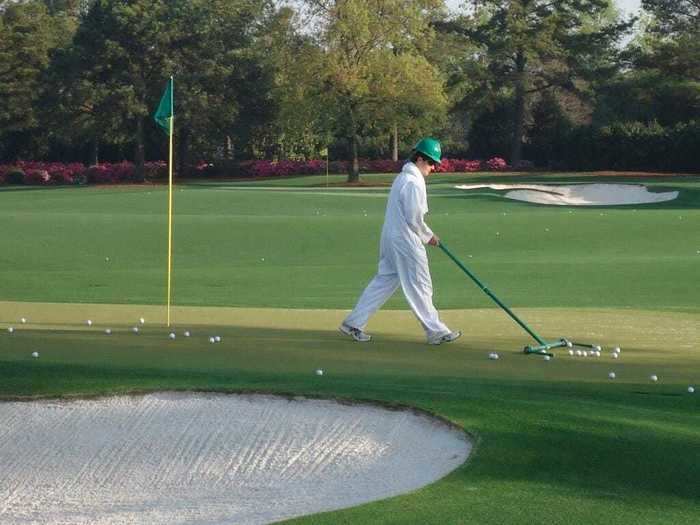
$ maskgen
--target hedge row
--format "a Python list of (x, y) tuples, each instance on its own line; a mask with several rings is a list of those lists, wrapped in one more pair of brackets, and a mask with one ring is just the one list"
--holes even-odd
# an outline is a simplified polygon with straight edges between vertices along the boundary
[(550, 167), (553, 163), (558, 167), (576, 170), (626, 170), (700, 172), (700, 155), (698, 151), (700, 144), (700, 122), (693, 121), (665, 127), (655, 122), (649, 124), (637, 122), (620, 123), (600, 128), (589, 126), (575, 128), (553, 140), (548, 154)]
[[(77, 163), (70, 164), (21, 161), (10, 165), (0, 165), (0, 184), (50, 185), (138, 183), (147, 180), (163, 179), (167, 177), (167, 165), (163, 162), (145, 163), (144, 178), (139, 180), (132, 162), (108, 163), (87, 167)], [(251, 161), (232, 163), (203, 163), (193, 168), (192, 175), (198, 177), (209, 177), (222, 176), (251, 178), (316, 174), (324, 174), (326, 170), (326, 162), (321, 160), (309, 161)], [(450, 172), (501, 171), (508, 168), (506, 162), (498, 157), (484, 162), (476, 160), (444, 159), (437, 172)], [(395, 173), (400, 171), (404, 161), (376, 160), (361, 160), (360, 171), (364, 173)], [(329, 162), (328, 170), (332, 173), (347, 173), (350, 162), (340, 161)]]

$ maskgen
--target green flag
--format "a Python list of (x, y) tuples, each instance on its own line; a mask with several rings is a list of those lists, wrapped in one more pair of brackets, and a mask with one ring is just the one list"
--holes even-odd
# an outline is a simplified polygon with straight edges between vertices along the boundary
[(158, 126), (164, 130), (166, 134), (170, 135), (170, 124), (169, 119), (174, 117), (173, 90), (173, 78), (171, 77), (168, 82), (157, 109), (154, 115), (154, 119)]

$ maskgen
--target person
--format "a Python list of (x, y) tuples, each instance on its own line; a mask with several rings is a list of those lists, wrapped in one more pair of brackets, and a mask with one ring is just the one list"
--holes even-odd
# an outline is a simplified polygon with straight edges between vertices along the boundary
[(439, 239), (424, 222), (424, 216), (428, 211), (425, 180), (440, 163), (442, 155), (440, 141), (429, 137), (420, 140), (415, 146), (408, 161), (404, 165), (400, 174), (395, 178), (389, 194), (380, 243), (380, 253), (377, 273), (364, 290), (354, 308), (339, 327), (341, 332), (359, 342), (368, 342), (372, 337), (364, 331), (369, 318), (387, 301), (400, 285), (411, 309), (425, 331), (428, 344), (436, 345), (453, 341), (462, 335), (461, 331), (451, 331), (440, 319), (432, 300), (433, 290), (425, 245), (438, 246)]

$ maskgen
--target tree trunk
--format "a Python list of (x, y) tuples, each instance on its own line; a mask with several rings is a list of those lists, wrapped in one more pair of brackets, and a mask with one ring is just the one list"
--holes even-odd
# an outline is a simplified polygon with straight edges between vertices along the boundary
[(139, 117), (137, 120), (136, 132), (135, 159), (135, 181), (144, 181), (144, 165), (145, 159), (144, 144), (144, 140), (143, 119)]
[(522, 141), (524, 133), (525, 122), (526, 88), (526, 76), (525, 72), (526, 58), (522, 50), (518, 50), (516, 57), (515, 92), (515, 102), (513, 126), (513, 135), (510, 164), (516, 167), (522, 158)]
[(399, 161), (398, 160), (398, 124), (394, 122), (393, 135), (393, 141), (392, 160), (395, 162)]
[(352, 162), (350, 168), (348, 176), (348, 183), (359, 182), (359, 165), (358, 146), (356, 126), (353, 112), (351, 108), (350, 113), (350, 135), (349, 139), (352, 158)]
[(178, 139), (177, 152), (177, 173), (182, 177), (188, 175), (187, 171), (189, 163), (189, 137), (190, 133), (187, 129), (183, 128), (180, 132)]
[(95, 165), (95, 166), (99, 164), (99, 141), (97, 137), (94, 137), (92, 141), (90, 154), (89, 165)]

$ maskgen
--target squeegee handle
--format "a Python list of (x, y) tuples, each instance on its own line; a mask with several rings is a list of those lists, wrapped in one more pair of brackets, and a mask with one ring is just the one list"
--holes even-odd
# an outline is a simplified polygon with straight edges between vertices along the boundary
[(499, 306), (516, 322), (539, 343), (542, 345), (546, 344), (528, 325), (521, 320), (512, 312), (510, 308), (501, 301), (460, 261), (452, 254), (442, 240), (440, 240), (438, 245), (457, 266), (475, 282), (484, 293), (485, 293)]

